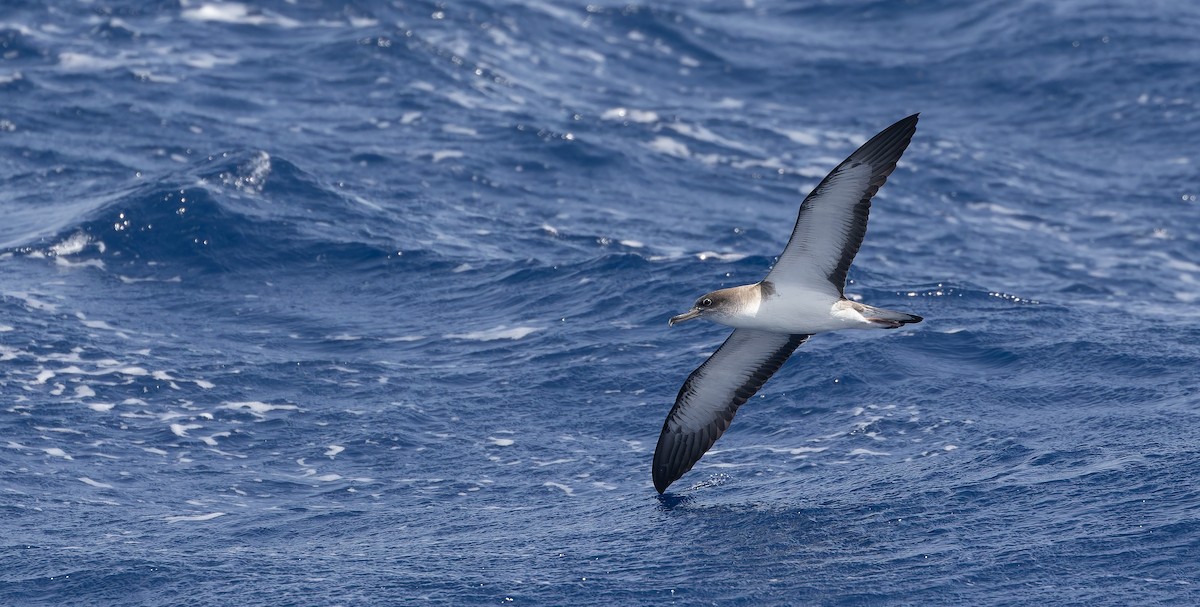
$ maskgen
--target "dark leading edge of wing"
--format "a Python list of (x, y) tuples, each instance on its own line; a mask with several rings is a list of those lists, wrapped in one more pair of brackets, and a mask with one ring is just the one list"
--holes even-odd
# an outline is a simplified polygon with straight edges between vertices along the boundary
[(812, 279), (825, 278), (841, 295), (848, 270), (863, 240), (866, 231), (871, 199), (893, 171), (915, 132), (919, 114), (914, 114), (895, 123), (865, 143), (823, 179), (802, 203), (792, 235), (787, 246), (769, 275), (768, 280), (798, 283), (805, 283)]
[(760, 389), (796, 349), (808, 339), (810, 335), (790, 335), (738, 328), (709, 359), (692, 373), (684, 383), (664, 424), (653, 459), (653, 477), (655, 488), (660, 493), (690, 469), (728, 428), (738, 408)]

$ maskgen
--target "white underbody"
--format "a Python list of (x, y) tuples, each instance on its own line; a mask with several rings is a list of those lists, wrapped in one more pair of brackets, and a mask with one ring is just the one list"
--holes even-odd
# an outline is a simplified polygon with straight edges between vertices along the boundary
[(785, 334), (809, 334), (846, 329), (872, 329), (881, 327), (867, 319), (856, 309), (856, 304), (846, 300), (836, 293), (799, 288), (777, 287), (777, 292), (753, 305), (742, 308), (737, 315), (711, 318), (716, 322), (735, 328), (755, 329)]

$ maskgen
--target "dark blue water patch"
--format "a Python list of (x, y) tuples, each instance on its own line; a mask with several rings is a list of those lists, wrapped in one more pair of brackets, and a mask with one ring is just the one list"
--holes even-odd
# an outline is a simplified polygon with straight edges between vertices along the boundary
[[(20, 94), (36, 91), (37, 85), (24, 75), (16, 70), (36, 67), (46, 64), (46, 52), (35, 45), (20, 32), (8, 29), (0, 29), (0, 48), (6, 57), (6, 65), (14, 70), (13, 75), (0, 80), (0, 90), (8, 94)], [(18, 116), (34, 118), (37, 114), (24, 108), (14, 108), (6, 112), (5, 119), (9, 121), (6, 125), (6, 129), (12, 129), (15, 125), (10, 121)]]
[[(246, 164), (224, 162), (199, 178), (228, 185), (230, 191), (222, 192), (220, 188), (188, 186), (168, 190), (145, 184), (91, 212), (94, 219), (63, 230), (49, 242), (84, 241), (83, 254), (72, 257), (76, 260), (98, 259), (112, 264), (112, 269), (139, 276), (149, 271), (152, 275), (197, 271), (203, 272), (245, 270), (294, 264), (326, 264), (342, 267), (372, 267), (403, 254), (389, 246), (391, 238), (362, 230), (347, 231), (326, 218), (344, 200), (305, 180), (303, 173), (288, 163), (276, 161), (257, 174), (240, 172)], [(409, 260), (422, 256), (421, 250), (408, 250)], [(300, 198), (309, 201), (299, 209), (290, 202)], [(246, 162), (269, 162), (265, 159)]]

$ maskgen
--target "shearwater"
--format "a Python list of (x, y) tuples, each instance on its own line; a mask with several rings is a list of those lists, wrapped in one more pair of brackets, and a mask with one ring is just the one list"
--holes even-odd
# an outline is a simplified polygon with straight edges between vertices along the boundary
[(689, 311), (669, 319), (670, 325), (702, 317), (735, 329), (720, 348), (686, 379), (663, 426), (653, 459), (653, 482), (659, 494), (689, 470), (728, 428), (738, 408), (756, 393), (798, 347), (816, 333), (844, 329), (891, 329), (923, 320), (919, 316), (870, 306), (847, 299), (843, 293), (847, 272), (864, 238), (872, 197), (885, 182), (914, 135), (918, 117), (915, 113), (878, 133), (831, 171), (803, 201), (789, 242), (766, 277), (759, 283), (717, 290), (700, 297)]

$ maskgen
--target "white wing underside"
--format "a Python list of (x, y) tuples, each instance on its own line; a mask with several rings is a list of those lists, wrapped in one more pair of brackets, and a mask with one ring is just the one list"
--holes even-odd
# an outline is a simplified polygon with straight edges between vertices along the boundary
[(799, 345), (808, 339), (809, 335), (791, 335), (739, 328), (733, 332), (720, 348), (685, 381), (665, 422), (655, 451), (653, 477), (659, 492), (691, 468), (729, 426), (738, 408), (758, 390), (779, 368)]
[(852, 257), (857, 251), (860, 242), (855, 239), (856, 207), (869, 187), (872, 169), (869, 165), (859, 164), (852, 166), (842, 166), (835, 170), (803, 203), (801, 220), (797, 224), (788, 244), (766, 279), (774, 283), (776, 287), (787, 290), (793, 288), (826, 293), (840, 298), (842, 286), (830, 283), (829, 278), (847, 254)]
[(865, 236), (872, 198), (893, 170), (915, 131), (917, 116), (913, 115), (892, 125), (861, 146), (827, 176), (801, 204), (791, 238), (766, 280), (778, 285), (787, 285), (834, 294), (841, 298), (847, 272)]

